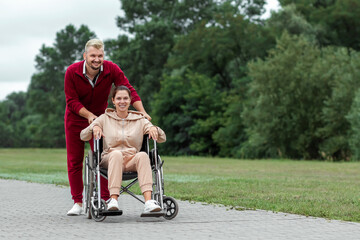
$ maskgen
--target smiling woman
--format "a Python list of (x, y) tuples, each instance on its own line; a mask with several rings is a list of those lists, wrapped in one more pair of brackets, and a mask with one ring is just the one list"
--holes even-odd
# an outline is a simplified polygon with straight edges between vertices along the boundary
[(119, 210), (118, 203), (118, 198), (122, 182), (123, 172), (137, 172), (139, 184), (144, 197), (145, 205), (144, 213), (153, 212), (157, 212), (161, 210), (158, 203), (151, 199), (153, 182), (150, 160), (148, 154), (140, 151), (144, 135), (147, 134), (153, 139), (160, 143), (166, 141), (166, 137), (164, 131), (152, 124), (142, 113), (128, 110), (131, 102), (131, 92), (126, 86), (120, 85), (113, 90), (112, 99), (115, 109), (108, 108), (105, 112), (93, 121), (88, 127), (81, 131), (80, 136), (83, 141), (89, 141), (92, 137), (98, 140), (103, 135), (104, 150), (101, 157), (100, 167), (108, 169), (108, 188), (110, 192), (111, 200), (108, 205), (108, 210)]

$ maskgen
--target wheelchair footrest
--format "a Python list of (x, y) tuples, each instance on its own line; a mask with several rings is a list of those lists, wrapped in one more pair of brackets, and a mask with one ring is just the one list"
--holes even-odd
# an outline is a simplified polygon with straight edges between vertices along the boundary
[(165, 212), (163, 211), (158, 211), (160, 212), (155, 212), (143, 213), (139, 216), (143, 217), (161, 217), (165, 215)]
[(100, 214), (100, 215), (107, 216), (113, 216), (122, 215), (123, 213), (123, 211), (121, 210), (114, 211), (112, 210), (113, 211), (103, 210), (105, 211), (101, 211)]

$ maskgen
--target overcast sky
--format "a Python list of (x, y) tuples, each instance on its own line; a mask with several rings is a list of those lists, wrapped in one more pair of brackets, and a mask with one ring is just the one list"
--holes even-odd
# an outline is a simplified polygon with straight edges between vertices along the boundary
[[(2, 57), (0, 59), (0, 101), (5, 99), (6, 95), (12, 92), (26, 91), (32, 76), (35, 72), (35, 57), (38, 53), (42, 45), (51, 46), (53, 45), (57, 32), (63, 29), (67, 25), (71, 23), (77, 28), (82, 24), (87, 25), (100, 39), (104, 40), (117, 37), (120, 33), (119, 29), (116, 25), (116, 17), (122, 14), (121, 6), (119, 0), (104, 0), (100, 1), (78, 0), (64, 0), (60, 1), (48, 0), (0, 0), (0, 30), (1, 34), (0, 43), (0, 52)], [(268, 0), (268, 9), (278, 9), (278, 0)], [(270, 15), (267, 10), (266, 16)]]

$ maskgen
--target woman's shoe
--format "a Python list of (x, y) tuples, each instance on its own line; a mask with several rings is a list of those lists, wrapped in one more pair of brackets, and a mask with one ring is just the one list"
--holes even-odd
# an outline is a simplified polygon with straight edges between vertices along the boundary
[(149, 200), (145, 202), (144, 210), (143, 213), (157, 212), (161, 211), (161, 207), (159, 206), (158, 202), (157, 202), (154, 200)]
[(107, 210), (110, 211), (117, 211), (119, 210), (118, 201), (116, 199), (112, 198), (110, 198), (107, 204)]

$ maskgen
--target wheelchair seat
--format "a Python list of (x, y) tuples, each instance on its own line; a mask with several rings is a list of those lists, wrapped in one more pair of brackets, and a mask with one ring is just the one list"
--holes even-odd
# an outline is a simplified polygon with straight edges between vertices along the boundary
[[(123, 172), (123, 176), (122, 178), (124, 181), (133, 179), (137, 177), (137, 172)], [(100, 168), (100, 172), (102, 176), (103, 175), (105, 177), (107, 177), (107, 171), (108, 173), (107, 169), (103, 168)]]

